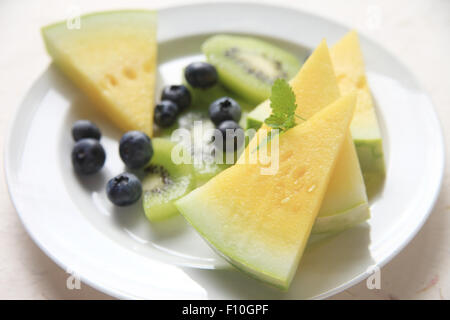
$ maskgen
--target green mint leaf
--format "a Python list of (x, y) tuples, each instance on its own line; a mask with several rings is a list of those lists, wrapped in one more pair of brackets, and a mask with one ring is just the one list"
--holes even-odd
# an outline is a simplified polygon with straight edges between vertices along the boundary
[(295, 126), (295, 112), (297, 107), (295, 94), (287, 81), (283, 79), (276, 79), (272, 87), (270, 99), (272, 114), (264, 121), (269, 127), (280, 129), (281, 131), (285, 131)]
[(289, 84), (286, 80), (279, 78), (281, 79), (276, 79), (272, 87), (270, 101), (271, 103), (272, 113), (277, 114), (288, 116), (294, 113), (296, 109), (296, 97)]
[(265, 121), (265, 123), (269, 126), (273, 128), (280, 128), (280, 126), (284, 123), (285, 119), (285, 117), (274, 115), (276, 114), (272, 114), (272, 115), (268, 117)]
[(295, 95), (288, 82), (283, 79), (276, 79), (271, 90), (270, 103), (272, 111), (271, 115), (265, 119), (264, 123), (273, 129), (278, 129), (275, 133), (270, 132), (268, 137), (257, 146), (252, 152), (259, 150), (259, 148), (269, 143), (275, 135), (284, 133), (291, 128), (295, 127), (296, 123), (295, 118), (304, 119), (294, 113), (297, 108)]
[(291, 116), (285, 121), (284, 126), (284, 131), (288, 131), (287, 130), (296, 126), (296, 123), (294, 115)]

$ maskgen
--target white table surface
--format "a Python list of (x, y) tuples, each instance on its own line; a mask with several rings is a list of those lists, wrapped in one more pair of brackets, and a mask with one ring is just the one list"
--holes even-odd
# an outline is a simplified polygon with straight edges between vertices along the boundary
[[(446, 139), (450, 138), (450, 18), (450, 0), (348, 0), (344, 1), (326, 0), (279, 1), (263, 1), (310, 12), (339, 22), (353, 28), (381, 44), (404, 61), (431, 96), (440, 117)], [(72, 8), (79, 8), (83, 12), (116, 8), (162, 7), (194, 2), (175, 0), (153, 0), (139, 1), (97, 0), (60, 1), (56, 0), (28, 1), (3, 0), (0, 5), (0, 132), (4, 138), (14, 111), (34, 81), (46, 68), (50, 60), (46, 54), (40, 36), (39, 29), (42, 25), (65, 18)], [(368, 290), (365, 281), (331, 298), (334, 299), (450, 299), (450, 173), (448, 156), (443, 188), (432, 215), (419, 233), (403, 251), (381, 270), (381, 290)], [(32, 242), (20, 222), (10, 200), (3, 174), (0, 179), (0, 299), (111, 299), (83, 283), (80, 290), (67, 290), (66, 285), (67, 274), (55, 264)], [(1, 152), (5, 143), (3, 137), (0, 141)], [(3, 171), (3, 153), (0, 162)], [(450, 155), (448, 144), (446, 155)]]

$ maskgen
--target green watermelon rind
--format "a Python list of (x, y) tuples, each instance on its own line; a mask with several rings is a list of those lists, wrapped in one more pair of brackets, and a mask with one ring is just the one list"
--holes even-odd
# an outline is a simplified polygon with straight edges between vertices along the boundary
[[(190, 218), (188, 213), (182, 203), (183, 201), (183, 197), (174, 203), (180, 213), (186, 220), (202, 237), (213, 249), (216, 252), (228, 262), (236, 268), (247, 275), (259, 281), (260, 281), (284, 291), (288, 290), (290, 282), (292, 275), (286, 279), (282, 279), (277, 275), (260, 270), (256, 266), (252, 267), (247, 263), (243, 261), (236, 257), (234, 253), (230, 250), (225, 248), (217, 243), (213, 241), (199, 228), (196, 225)], [(254, 271), (257, 270), (257, 273)]]

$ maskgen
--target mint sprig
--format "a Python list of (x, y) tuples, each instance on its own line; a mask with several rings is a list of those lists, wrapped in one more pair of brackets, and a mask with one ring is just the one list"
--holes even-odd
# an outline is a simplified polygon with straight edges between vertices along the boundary
[(274, 134), (271, 130), (266, 139), (260, 143), (254, 151), (267, 144), (271, 141), (272, 138), (279, 134), (281, 134), (296, 126), (295, 118), (306, 120), (295, 114), (297, 107), (295, 94), (287, 81), (280, 78), (276, 79), (271, 89), (270, 103), (272, 111), (271, 115), (265, 119), (264, 123), (273, 129), (277, 129)]
[[(271, 115), (265, 119), (264, 123), (274, 129), (278, 129), (283, 133), (296, 125), (295, 119), (296, 115), (295, 112), (297, 108), (296, 99), (295, 95), (292, 89), (287, 81), (283, 79), (277, 79), (274, 83), (271, 90), (270, 102), (272, 111)], [(300, 118), (302, 117), (296, 116)]]

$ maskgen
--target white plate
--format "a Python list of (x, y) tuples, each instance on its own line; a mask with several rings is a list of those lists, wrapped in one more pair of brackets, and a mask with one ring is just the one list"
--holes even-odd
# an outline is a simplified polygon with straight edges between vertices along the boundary
[[(52, 66), (36, 82), (17, 111), (7, 142), (5, 157), (6, 174), (11, 196), (24, 225), (38, 246), (64, 269), (76, 272), (85, 282), (111, 295), (122, 298), (190, 298), (194, 299), (287, 298), (323, 298), (341, 291), (367, 277), (373, 266), (383, 266), (407, 244), (422, 226), (431, 210), (438, 194), (443, 173), (444, 151), (441, 129), (429, 98), (402, 64), (378, 45), (361, 36), (361, 42), (367, 65), (369, 81), (376, 101), (382, 125), (387, 165), (387, 177), (384, 190), (372, 203), (372, 217), (368, 223), (311, 246), (307, 250), (290, 290), (284, 293), (253, 280), (231, 268), (213, 252), (181, 217), (160, 224), (150, 225), (145, 218), (139, 204), (130, 209), (114, 209), (105, 196), (105, 181), (124, 170), (117, 151), (120, 133), (93, 112), (83, 95)], [(331, 45), (347, 32), (346, 28), (329, 21), (304, 13), (281, 8), (251, 4), (203, 4), (160, 10), (159, 15), (159, 85), (180, 82), (180, 70), (189, 61), (198, 59), (200, 44), (208, 35), (221, 32), (244, 33), (267, 37), (296, 53), (306, 47), (312, 49), (325, 37)], [(70, 134), (71, 123), (80, 118), (90, 118), (99, 125), (104, 135), (102, 140), (107, 152), (106, 166), (99, 175), (86, 178), (77, 177), (71, 169), (70, 152), (73, 144)]]

